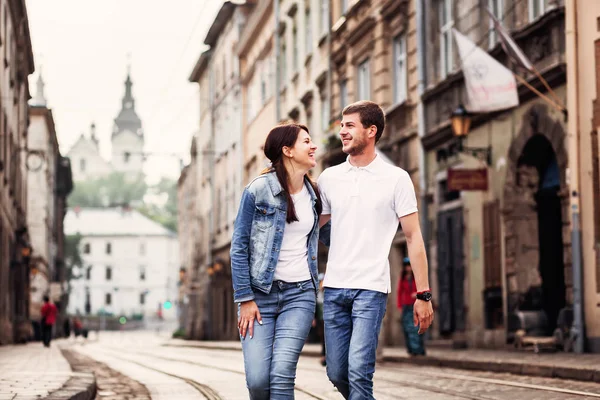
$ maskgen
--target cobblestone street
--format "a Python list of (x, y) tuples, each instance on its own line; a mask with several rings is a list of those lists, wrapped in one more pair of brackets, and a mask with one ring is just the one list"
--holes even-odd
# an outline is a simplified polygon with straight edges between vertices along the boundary
[[(247, 399), (241, 353), (232, 350), (163, 346), (171, 341), (150, 332), (144, 333), (102, 333), (100, 340), (71, 346), (69, 351), (90, 357), (133, 379), (146, 387), (152, 399), (200, 399), (204, 398)], [(534, 400), (568, 400), (600, 398), (600, 384), (587, 382), (479, 371), (470, 371), (387, 362), (378, 365), (375, 380), (375, 397), (380, 400), (425, 398), (439, 400), (475, 399), (498, 400), (529, 399)], [(328, 381), (325, 371), (316, 358), (303, 356), (300, 361), (297, 376), (296, 399), (341, 399), (340, 395)], [(127, 380), (138, 387), (137, 383), (122, 376), (108, 374), (105, 381), (99, 379), (97, 383), (100, 392), (107, 391), (117, 392), (121, 385), (127, 386)], [(98, 397), (114, 399), (146, 397), (120, 397)], [(136, 396), (141, 395), (135, 390), (129, 390)]]
[[(23, 400), (46, 398), (50, 400), (82, 399), (123, 400), (144, 400), (247, 399), (242, 356), (235, 343), (184, 342), (170, 339), (164, 334), (153, 332), (102, 332), (98, 338), (93, 334), (88, 341), (63, 340), (53, 342), (49, 350), (38, 343), (0, 347), (0, 399)], [(588, 381), (518, 375), (480, 370), (464, 370), (395, 362), (378, 363), (375, 379), (375, 397), (382, 400), (427, 398), (437, 400), (471, 399), (476, 400), (575, 400), (600, 398), (600, 384)], [(327, 379), (325, 370), (313, 355), (314, 345), (307, 345), (307, 350), (301, 358), (297, 373), (295, 399), (342, 399)], [(461, 357), (466, 358), (469, 352), (462, 352)], [(203, 344), (214, 348), (202, 348)]]

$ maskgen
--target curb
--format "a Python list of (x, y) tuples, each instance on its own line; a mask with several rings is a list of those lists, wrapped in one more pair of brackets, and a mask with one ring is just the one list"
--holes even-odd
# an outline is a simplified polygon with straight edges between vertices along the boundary
[(556, 378), (566, 379), (589, 382), (592, 381), (600, 383), (600, 369), (578, 368), (538, 364), (531, 364), (511, 362), (505, 362), (465, 360), (449, 359), (429, 356), (413, 358), (393, 356), (384, 356), (382, 361), (389, 362), (411, 364), (416, 365), (445, 367), (468, 370), (476, 370), (530, 376)]
[[(558, 365), (517, 363), (508, 361), (503, 362), (484, 360), (469, 360), (453, 359), (433, 356), (417, 357), (389, 356), (382, 356), (381, 361), (386, 362), (428, 366), (453, 368), (467, 370), (473, 370), (529, 376), (566, 379), (589, 382), (591, 381), (600, 383), (600, 369), (566, 367)], [(163, 346), (170, 347), (179, 347), (208, 349), (226, 351), (240, 351), (241, 349), (237, 347), (227, 346), (215, 346), (198, 344), (190, 345), (163, 344)], [(304, 350), (301, 355), (311, 357), (320, 357), (320, 351)]]
[(96, 383), (94, 375), (90, 373), (73, 373), (71, 378), (59, 389), (51, 393), (43, 399), (48, 400), (94, 400), (96, 393)]

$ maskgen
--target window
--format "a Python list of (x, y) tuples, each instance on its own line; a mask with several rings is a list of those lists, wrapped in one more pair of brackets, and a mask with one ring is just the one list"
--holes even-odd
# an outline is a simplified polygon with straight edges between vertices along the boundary
[(305, 16), (305, 51), (306, 55), (312, 54), (312, 46), (313, 48), (312, 39), (312, 29), (311, 10), (308, 2), (306, 3)]
[(280, 83), (279, 81), (280, 90), (283, 88), (287, 80), (287, 56), (286, 52), (287, 48), (286, 46), (284, 33), (282, 34), (280, 39), (281, 41), (280, 58), (279, 62), (280, 72)]
[(299, 68), (299, 55), (298, 40), (297, 23), (297, 19), (296, 14), (293, 18), (292, 40), (293, 54), (293, 68), (294, 72), (297, 72)]
[(81, 160), (80, 158), (79, 166), (80, 172), (85, 172), (86, 168), (86, 160), (82, 158)]
[(348, 10), (348, 6), (349, 0), (341, 0), (341, 9), (342, 15), (345, 15)]
[(112, 297), (111, 293), (106, 293), (105, 296), (105, 305), (111, 305), (112, 303)]
[(123, 155), (123, 160), (125, 164), (129, 162), (131, 153), (129, 152), (124, 152)]
[(109, 254), (109, 256), (112, 252), (112, 246), (110, 242), (107, 242), (106, 245), (106, 254)]
[(108, 281), (112, 280), (112, 268), (109, 266), (107, 266), (105, 272), (105, 279)]
[(361, 63), (358, 67), (357, 80), (357, 101), (362, 100), (370, 100), (370, 73), (369, 58)]
[(142, 282), (143, 281), (146, 279), (146, 267), (144, 266), (140, 266), (140, 271), (139, 278)]
[(89, 265), (86, 270), (86, 280), (91, 280), (91, 277), (92, 265)]
[(347, 91), (347, 82), (346, 80), (339, 82), (340, 100), (340, 109), (343, 110), (346, 106), (348, 104)]
[(440, 38), (440, 63), (441, 79), (445, 79), (449, 73), (453, 70), (453, 54), (452, 31), (453, 24), (452, 13), (452, 0), (442, 0), (439, 4)]
[(91, 252), (91, 248), (90, 243), (86, 243), (84, 244), (83, 253), (86, 254), (90, 254)]
[(528, 6), (529, 12), (529, 18), (530, 22), (533, 21), (544, 14), (549, 8), (549, 0), (529, 0)]
[(140, 305), (144, 305), (145, 303), (145, 298), (146, 294), (145, 293), (141, 293), (140, 296)]
[(327, 131), (329, 127), (329, 102), (326, 96), (322, 96), (321, 99), (321, 128), (323, 131)]
[[(488, 8), (501, 23), (503, 20), (503, 0), (488, 0)], [(490, 17), (489, 26), (489, 49), (493, 48), (497, 42), (497, 34), (494, 28), (493, 20)]]
[(321, 16), (320, 27), (320, 34), (321, 36), (325, 35), (328, 31), (329, 27), (329, 16), (328, 5), (328, 1), (321, 1), (321, 11), (320, 18)]
[(394, 100), (394, 104), (398, 104), (407, 100), (407, 59), (406, 38), (403, 34), (394, 39), (393, 45), (394, 69), (393, 67), (394, 75), (394, 91), (393, 96)]
[(144, 242), (141, 242), (139, 248), (139, 254), (141, 255), (145, 255), (146, 253), (146, 247)]
[(260, 79), (261, 100), (261, 104), (263, 105), (266, 103), (267, 99), (267, 84), (265, 68), (265, 64), (261, 62)]

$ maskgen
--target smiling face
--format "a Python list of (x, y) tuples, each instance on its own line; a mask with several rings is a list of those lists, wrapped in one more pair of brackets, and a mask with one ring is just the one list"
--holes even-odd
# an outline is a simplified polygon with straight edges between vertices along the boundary
[(316, 166), (316, 162), (315, 153), (318, 147), (313, 143), (309, 133), (302, 129), (300, 129), (294, 146), (290, 148), (286, 146), (283, 149), (284, 154), (289, 157), (295, 166), (307, 171)]
[(342, 142), (342, 149), (344, 153), (354, 156), (362, 154), (371, 140), (374, 144), (374, 139), (375, 135), (373, 131), (375, 127), (364, 127), (360, 120), (360, 115), (356, 113), (343, 115), (339, 135)]

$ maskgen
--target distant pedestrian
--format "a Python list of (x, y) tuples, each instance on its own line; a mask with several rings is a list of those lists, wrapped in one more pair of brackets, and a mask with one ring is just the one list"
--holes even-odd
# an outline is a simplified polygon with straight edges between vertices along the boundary
[(293, 399), (297, 362), (310, 330), (315, 313), (316, 293), (318, 287), (317, 268), (317, 247), (319, 234), (318, 219), (322, 208), (318, 189), (306, 173), (316, 165), (315, 154), (317, 147), (312, 141), (306, 126), (295, 124), (285, 124), (273, 128), (268, 135), (264, 147), (264, 152), (272, 165), (250, 183), (244, 190), (235, 224), (231, 246), (231, 264), (234, 293), (234, 300), (238, 305), (238, 327), (242, 344), (247, 385), (250, 399)]
[(48, 296), (43, 296), (44, 304), (41, 309), (41, 316), (42, 336), (43, 342), (45, 347), (49, 347), (52, 336), (52, 331), (54, 323), (55, 324), (58, 311), (56, 306), (50, 301)]
[(406, 347), (409, 355), (425, 355), (425, 350), (423, 336), (418, 333), (419, 328), (415, 326), (413, 321), (414, 317), (414, 303), (416, 299), (417, 289), (409, 258), (407, 256), (403, 261), (402, 273), (397, 285), (397, 306), (401, 313), (401, 322), (404, 334)]

